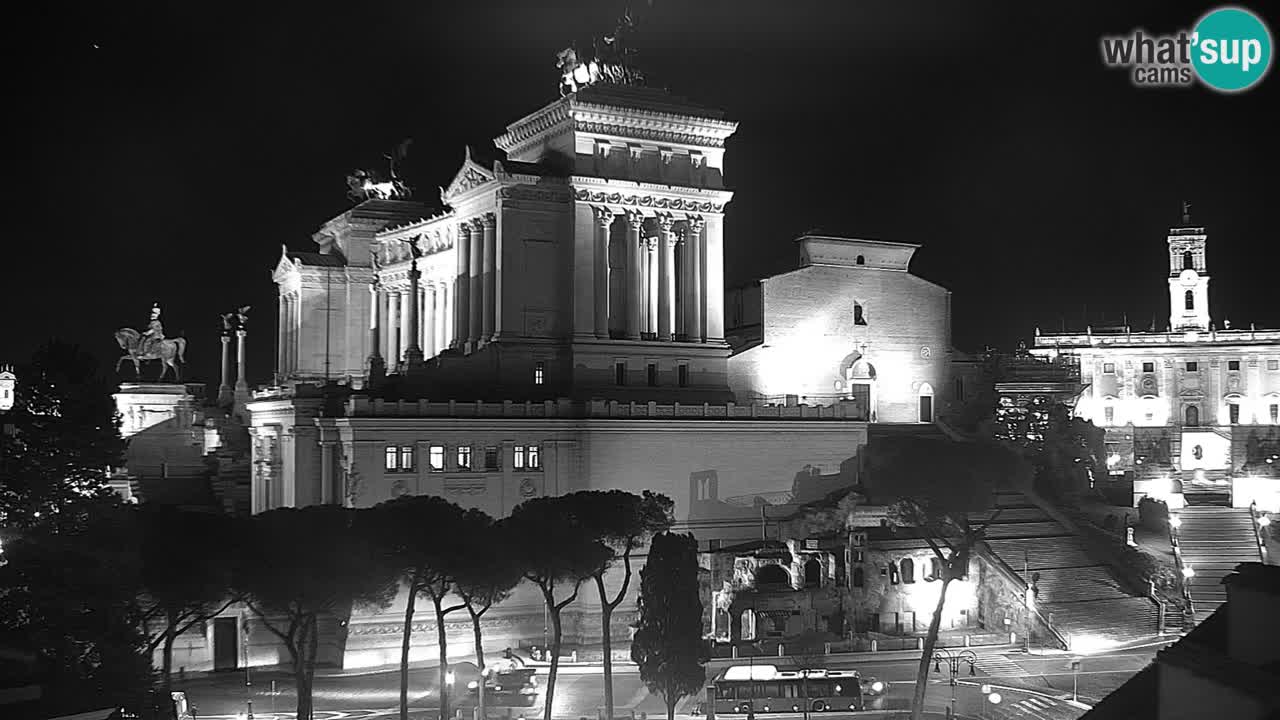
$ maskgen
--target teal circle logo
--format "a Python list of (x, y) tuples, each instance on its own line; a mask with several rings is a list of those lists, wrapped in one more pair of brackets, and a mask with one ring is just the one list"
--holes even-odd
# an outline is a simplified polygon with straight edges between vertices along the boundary
[(1269, 68), (1272, 55), (1272, 40), (1268, 29), (1261, 19), (1248, 10), (1234, 7), (1213, 10), (1200, 19), (1194, 30), (1191, 61), (1201, 81), (1213, 89), (1223, 92), (1236, 92), (1248, 89), (1261, 80)]

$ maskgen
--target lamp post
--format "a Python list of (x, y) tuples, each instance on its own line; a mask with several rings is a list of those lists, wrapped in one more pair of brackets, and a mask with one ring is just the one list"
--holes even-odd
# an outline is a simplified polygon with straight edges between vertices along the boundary
[(1071, 662), (1071, 668), (1073, 672), (1073, 686), (1072, 701), (1078, 701), (1078, 676), (1081, 666), (1081, 660), (1077, 659)]
[(950, 705), (947, 712), (947, 717), (952, 718), (956, 717), (955, 703), (956, 705), (955, 689), (957, 685), (957, 677), (960, 673), (961, 665), (967, 663), (969, 667), (969, 676), (976, 675), (975, 663), (978, 657), (972, 650), (964, 650), (958, 653), (954, 653), (944, 648), (934, 653), (933, 657), (935, 673), (941, 672), (941, 664), (946, 662), (949, 672), (949, 682), (951, 690)]

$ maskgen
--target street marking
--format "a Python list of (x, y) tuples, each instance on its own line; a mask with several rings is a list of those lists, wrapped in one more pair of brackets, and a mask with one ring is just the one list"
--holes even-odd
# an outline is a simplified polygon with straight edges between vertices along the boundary
[(1011, 677), (1024, 676), (1028, 674), (1021, 666), (1003, 655), (992, 655), (988, 656), (980, 656), (975, 664), (986, 674), (993, 677)]

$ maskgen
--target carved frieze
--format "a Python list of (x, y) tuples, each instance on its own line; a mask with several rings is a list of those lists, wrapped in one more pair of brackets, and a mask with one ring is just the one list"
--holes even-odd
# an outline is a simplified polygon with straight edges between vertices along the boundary
[(444, 491), (446, 495), (452, 495), (456, 496), (461, 495), (471, 496), (476, 495), (483, 495), (486, 491), (486, 482), (482, 479), (449, 479), (445, 481)]
[(564, 190), (549, 190), (515, 186), (502, 188), (497, 192), (500, 199), (553, 203), (568, 203), (571, 198), (568, 192)]
[(595, 192), (579, 188), (574, 194), (574, 198), (579, 201), (637, 207), (694, 212), (720, 213), (725, 208), (723, 204), (679, 198), (654, 197), (649, 195), (637, 196), (618, 193)]
[(617, 136), (666, 143), (718, 148), (724, 147), (724, 139), (719, 137), (681, 132), (668, 129), (596, 122), (575, 121), (574, 129), (579, 132)]

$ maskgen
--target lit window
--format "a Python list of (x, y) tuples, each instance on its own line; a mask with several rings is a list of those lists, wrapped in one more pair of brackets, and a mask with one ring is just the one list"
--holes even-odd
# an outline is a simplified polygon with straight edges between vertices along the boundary
[(1194, 310), (1194, 296), (1192, 290), (1187, 290), (1184, 295), (1185, 310)]
[(540, 447), (537, 445), (529, 445), (526, 450), (528, 469), (534, 470), (541, 469)]
[(397, 446), (387, 446), (385, 450), (385, 461), (384, 466), (386, 471), (395, 471), (399, 469), (399, 456)]
[(534, 385), (540, 385), (544, 384), (545, 376), (545, 362), (540, 361), (535, 362), (534, 373)]
[(1240, 406), (1234, 402), (1228, 405), (1229, 415), (1229, 422), (1234, 425), (1239, 424), (1240, 414)]
[(468, 446), (459, 446), (457, 450), (457, 465), (460, 470), (469, 470), (472, 466), (472, 448)]
[(1154, 362), (1144, 362), (1142, 365), (1142, 371), (1145, 373), (1150, 373), (1154, 372)]
[(1228, 363), (1228, 371), (1240, 371), (1240, 361), (1236, 360), (1229, 360)]
[(652, 387), (656, 387), (658, 383), (657, 364), (649, 363), (646, 368), (646, 377), (648, 386)]
[(429, 465), (431, 471), (439, 472), (445, 470), (445, 447), (437, 445), (429, 447)]
[(887, 569), (890, 583), (895, 585), (900, 583), (900, 578), (897, 564), (891, 563)]
[(484, 453), (485, 464), (484, 466), (486, 470), (499, 470), (499, 449), (496, 447), (486, 447)]
[(688, 387), (688, 364), (682, 364), (678, 366), (678, 387)]
[(402, 471), (413, 471), (415, 468), (415, 454), (413, 446), (400, 446), (399, 451), (400, 456), (399, 469)]
[(1103, 368), (1103, 372), (1106, 374), (1115, 374), (1115, 363), (1104, 363)]
[(524, 468), (525, 464), (525, 447), (518, 445), (514, 447), (513, 468), (518, 470)]
[(1185, 366), (1187, 372), (1198, 372), (1198, 362), (1194, 361), (1188, 361)]
[(615, 384), (618, 386), (626, 386), (626, 366), (625, 362), (615, 362)]

